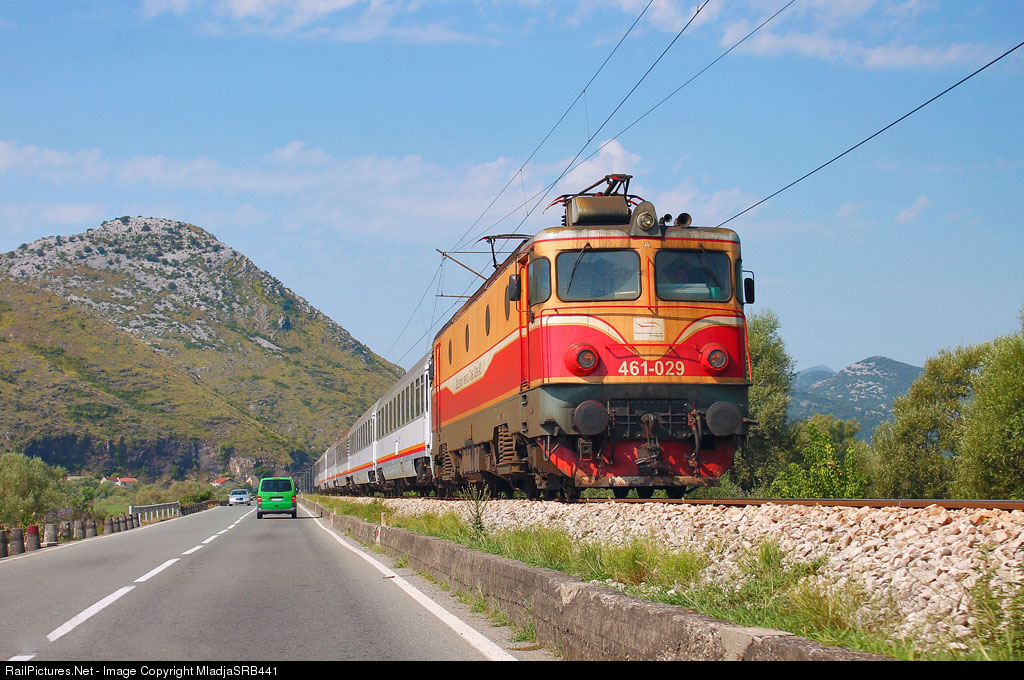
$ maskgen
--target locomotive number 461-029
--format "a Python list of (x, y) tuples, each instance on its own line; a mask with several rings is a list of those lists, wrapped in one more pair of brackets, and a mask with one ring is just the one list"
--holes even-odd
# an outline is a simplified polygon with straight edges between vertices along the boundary
[(684, 376), (685, 367), (684, 360), (668, 360), (664, 359), (658, 360), (633, 359), (620, 362), (617, 373), (624, 376)]

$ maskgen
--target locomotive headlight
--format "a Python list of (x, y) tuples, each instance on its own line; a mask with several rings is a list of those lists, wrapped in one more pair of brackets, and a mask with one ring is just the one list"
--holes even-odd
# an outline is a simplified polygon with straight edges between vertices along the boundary
[(592, 349), (581, 349), (576, 356), (576, 362), (581, 369), (589, 370), (595, 367), (597, 363), (597, 355)]
[(705, 370), (710, 373), (715, 374), (722, 372), (728, 364), (729, 360), (728, 354), (722, 346), (715, 344), (710, 344), (701, 349), (701, 363)]
[(656, 223), (656, 219), (654, 215), (645, 211), (638, 216), (636, 221), (638, 226), (645, 231), (649, 231)]
[(578, 343), (569, 347), (566, 352), (564, 358), (567, 366), (571, 372), (577, 375), (588, 375), (595, 371), (599, 363), (599, 356), (596, 350), (592, 346), (582, 343)]

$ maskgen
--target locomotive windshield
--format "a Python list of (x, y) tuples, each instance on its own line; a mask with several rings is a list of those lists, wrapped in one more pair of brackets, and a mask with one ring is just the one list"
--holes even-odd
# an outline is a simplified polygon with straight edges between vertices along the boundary
[(633, 300), (640, 296), (640, 258), (638, 252), (631, 250), (592, 250), (588, 244), (583, 249), (563, 252), (556, 257), (558, 297), (564, 301)]
[(731, 297), (731, 268), (728, 254), (704, 250), (669, 250), (661, 249), (655, 257), (655, 285), (658, 296), (665, 300), (700, 300), (725, 301)]

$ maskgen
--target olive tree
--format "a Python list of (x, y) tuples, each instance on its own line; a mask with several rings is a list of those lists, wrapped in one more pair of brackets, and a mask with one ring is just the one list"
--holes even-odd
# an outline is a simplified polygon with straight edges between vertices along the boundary
[(61, 488), (61, 480), (67, 474), (63, 468), (50, 466), (40, 459), (29, 457), (19, 453), (6, 453), (0, 456), (0, 525), (7, 527), (22, 526), (36, 521), (46, 513), (64, 505), (67, 500)]
[(790, 460), (787, 452), (791, 449), (791, 434), (787, 426), (787, 415), (795, 363), (787, 351), (780, 334), (780, 321), (777, 314), (769, 309), (750, 314), (747, 318), (752, 377), (752, 384), (749, 391), (749, 416), (759, 423), (752, 428), (749, 438), (733, 468), (732, 477), (745, 492), (768, 485)]
[(893, 421), (883, 424), (874, 432), (873, 445), (878, 466), (875, 486), (880, 495), (899, 498), (944, 498), (950, 495), (957, 457), (961, 449), (961, 434), (974, 392), (974, 386), (989, 346), (985, 344), (941, 351), (938, 355), (927, 360), (923, 372), (915, 381), (908, 392), (893, 402)]
[(959, 450), (954, 487), (956, 495), (969, 498), (997, 498), (1024, 499), (1024, 327), (1021, 333), (994, 340), (981, 363), (981, 370), (974, 383), (974, 398), (970, 406), (959, 439)]

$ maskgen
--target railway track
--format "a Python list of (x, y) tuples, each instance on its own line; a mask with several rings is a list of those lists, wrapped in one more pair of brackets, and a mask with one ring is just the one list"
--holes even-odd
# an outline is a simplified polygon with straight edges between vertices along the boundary
[(746, 498), (744, 499), (580, 499), (580, 503), (659, 503), (693, 505), (752, 506), (772, 504), (783, 505), (840, 507), (899, 508), (925, 508), (935, 505), (949, 510), (962, 509), (1019, 510), (1024, 512), (1024, 500), (967, 500), (945, 499), (760, 499)]
[[(679, 499), (657, 498), (645, 499), (582, 498), (574, 501), (554, 500), (537, 502), (550, 502), (580, 504), (601, 504), (606, 503), (629, 504), (641, 504), (656, 503), (680, 505), (710, 505), (740, 507), (750, 506), (775, 505), (837, 507), (898, 508), (922, 508), (937, 506), (948, 510), (969, 509), (979, 509), (1013, 511), (1024, 511), (1024, 500), (994, 499), (990, 500), (944, 499), (790, 499), (764, 498), (712, 499)], [(448, 498), (426, 496), (423, 500), (454, 501), (471, 500), (458, 496)]]

